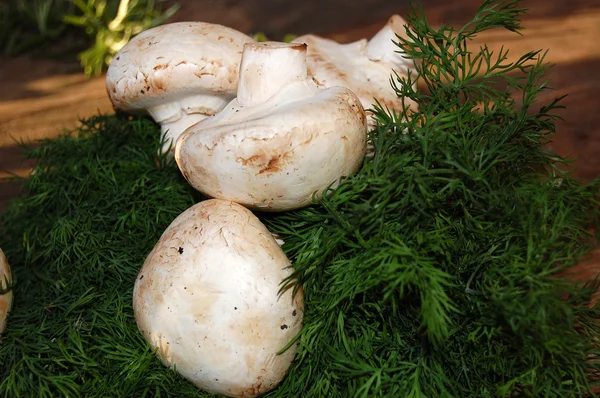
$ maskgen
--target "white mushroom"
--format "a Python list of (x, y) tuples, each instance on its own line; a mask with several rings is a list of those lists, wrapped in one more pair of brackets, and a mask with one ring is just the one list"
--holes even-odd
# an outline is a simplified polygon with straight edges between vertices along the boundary
[[(373, 128), (376, 123), (369, 109), (373, 108), (376, 99), (386, 108), (400, 110), (402, 105), (402, 98), (398, 98), (391, 85), (390, 79), (394, 77), (394, 71), (401, 76), (406, 76), (410, 70), (414, 70), (412, 61), (405, 59), (398, 53), (399, 49), (394, 42), (398, 41), (397, 36), (405, 36), (404, 26), (406, 22), (399, 15), (395, 15), (390, 18), (385, 26), (370, 40), (364, 39), (348, 44), (341, 44), (332, 40), (313, 35), (305, 35), (292, 40), (296, 43), (304, 43), (308, 45), (308, 75), (313, 77), (319, 86), (324, 87), (341, 86), (350, 88), (360, 99), (363, 106), (367, 111), (369, 128)], [(405, 99), (408, 106), (416, 106), (412, 101)]]
[(10, 268), (7, 260), (3, 252), (0, 248), (0, 334), (2, 334), (6, 327), (8, 313), (10, 312), (12, 304), (12, 291), (7, 284), (7, 280), (11, 284), (12, 278)]
[(189, 128), (178, 140), (175, 157), (181, 172), (193, 187), (211, 197), (231, 200), (254, 209), (277, 211), (299, 208), (310, 204), (315, 193), (317, 199), (329, 185), (335, 186), (341, 177), (352, 175), (360, 168), (366, 152), (367, 130), (364, 110), (355, 94), (343, 87), (319, 89), (307, 75), (306, 60), (306, 45), (285, 43), (246, 43), (242, 59), (237, 97), (218, 114)]
[(204, 391), (235, 397), (254, 397), (273, 389), (287, 373), (296, 353), (295, 345), (278, 355), (279, 351), (292, 341), (302, 328), (304, 301), (301, 287), (293, 296), (291, 287), (280, 292), (283, 280), (291, 275), (290, 262), (268, 230), (250, 210), (230, 201), (211, 199), (196, 204), (178, 216), (166, 230), (147, 258), (136, 280), (133, 295), (135, 316), (140, 331), (165, 365), (171, 367)]
[(148, 113), (161, 127), (167, 138), (163, 151), (170, 145), (174, 146), (177, 137), (188, 127), (221, 110), (235, 95), (237, 86), (240, 60), (244, 44), (254, 41), (251, 37), (225, 26), (200, 22), (183, 22), (164, 25), (147, 30), (136, 36), (116, 54), (108, 69), (106, 79), (107, 91), (114, 108), (133, 113)]

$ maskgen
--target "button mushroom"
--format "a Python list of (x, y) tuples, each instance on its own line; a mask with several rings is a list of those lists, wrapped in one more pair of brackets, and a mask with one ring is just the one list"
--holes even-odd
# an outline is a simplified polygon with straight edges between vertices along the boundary
[(3, 252), (0, 248), (0, 334), (4, 332), (6, 327), (7, 319), (8, 314), (11, 308), (12, 302), (12, 291), (8, 285), (12, 280), (10, 268), (7, 260)]
[(287, 373), (296, 353), (296, 345), (278, 354), (301, 331), (304, 303), (302, 288), (296, 290), (281, 283), (291, 275), (290, 262), (267, 229), (251, 211), (231, 201), (211, 199), (196, 204), (178, 216), (166, 230), (147, 258), (135, 282), (133, 303), (136, 321), (140, 331), (165, 365), (171, 367), (205, 391), (235, 397), (255, 397), (273, 389)]
[[(404, 25), (407, 23), (398, 15), (393, 15), (380, 31), (368, 41), (364, 39), (348, 44), (341, 44), (332, 40), (313, 35), (304, 35), (292, 40), (296, 43), (304, 43), (308, 45), (308, 75), (313, 77), (319, 86), (324, 87), (341, 86), (350, 88), (360, 99), (363, 106), (367, 111), (369, 128), (373, 128), (376, 124), (369, 109), (373, 108), (376, 99), (385, 107), (398, 110), (402, 107), (402, 98), (398, 97), (391, 85), (390, 80), (393, 76), (394, 71), (400, 75), (407, 75), (408, 71), (413, 69), (412, 61), (405, 59), (398, 53), (399, 49), (395, 43), (397, 36), (405, 35)], [(405, 99), (408, 106), (416, 106), (412, 101)]]
[(367, 130), (364, 110), (358, 98), (348, 88), (338, 87), (319, 89), (307, 75), (306, 44), (266, 42), (246, 44), (242, 57), (237, 97), (218, 114), (189, 128), (178, 140), (175, 158), (182, 173), (192, 186), (210, 197), (231, 200), (251, 208), (274, 211), (290, 210), (308, 205), (331, 185), (335, 186), (341, 177), (353, 174), (360, 168), (366, 152)]
[(166, 140), (163, 152), (170, 146), (174, 146), (177, 137), (188, 127), (221, 110), (235, 95), (237, 86), (239, 65), (244, 44), (254, 41), (251, 37), (225, 26), (200, 22), (186, 22), (167, 24), (147, 30), (136, 36), (116, 54), (107, 71), (106, 82), (107, 91), (113, 106), (117, 109), (132, 113), (148, 113), (161, 127)]

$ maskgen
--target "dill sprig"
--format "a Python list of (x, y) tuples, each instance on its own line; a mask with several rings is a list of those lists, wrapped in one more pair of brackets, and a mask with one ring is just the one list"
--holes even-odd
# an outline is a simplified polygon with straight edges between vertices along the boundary
[[(399, 94), (418, 103), (418, 109), (393, 111), (374, 105), (378, 126), (370, 135), (375, 151), (357, 175), (346, 179), (320, 203), (291, 213), (260, 215), (271, 230), (281, 235), (305, 293), (305, 325), (300, 335), (297, 359), (282, 385), (268, 395), (274, 397), (472, 397), (521, 396), (578, 397), (592, 390), (591, 376), (598, 376), (598, 307), (589, 305), (597, 284), (593, 281), (575, 284), (558, 277), (557, 273), (576, 264), (591, 248), (595, 239), (587, 230), (599, 222), (599, 180), (585, 186), (571, 176), (568, 160), (546, 150), (544, 144), (551, 140), (560, 99), (537, 107), (538, 94), (547, 89), (545, 53), (533, 51), (511, 62), (505, 49), (495, 54), (485, 47), (472, 50), (466, 46), (477, 33), (497, 27), (520, 32), (520, 1), (484, 1), (472, 21), (459, 30), (447, 25), (431, 29), (420, 7), (412, 8), (405, 37), (398, 37), (398, 49), (415, 64), (416, 74), (406, 77), (394, 76), (390, 82)], [(104, 396), (150, 396), (209, 397), (159, 362), (137, 330), (131, 305), (133, 282), (144, 260), (170, 221), (201, 198), (186, 184), (172, 161), (155, 155), (161, 147), (159, 127), (147, 119), (119, 115), (88, 118), (73, 134), (43, 142), (28, 153), (38, 162), (33, 175), (22, 181), (25, 193), (0, 216), (0, 245), (7, 255), (13, 271), (14, 306), (0, 348), (0, 397)]]
[(175, 217), (199, 199), (185, 182), (172, 161), (156, 157), (160, 147), (160, 127), (146, 119), (129, 119), (123, 116), (96, 116), (84, 121), (75, 132), (54, 140), (46, 140), (28, 153), (37, 163), (33, 175), (23, 182), (25, 192), (0, 218), (0, 245), (7, 255), (14, 275), (14, 304), (0, 348), (0, 396), (12, 397), (111, 396), (162, 396), (171, 392), (178, 396), (205, 396), (194, 387), (159, 363), (137, 329), (132, 309), (132, 287), (142, 263), (164, 230)]
[(547, 89), (545, 53), (533, 50), (511, 63), (504, 48), (496, 54), (484, 46), (473, 51), (467, 46), (478, 33), (497, 27), (520, 32), (520, 1), (484, 1), (473, 19), (458, 31), (447, 24), (436, 29), (429, 26), (420, 8), (414, 7), (407, 21), (406, 35), (398, 38), (399, 51), (414, 62), (416, 74), (406, 77), (395, 76), (391, 83), (399, 95), (417, 102), (419, 108), (396, 112), (374, 106), (379, 127), (370, 134), (376, 156), (367, 159), (361, 171), (330, 192), (321, 205), (266, 219), (269, 227), (286, 241), (284, 248), (293, 262), (306, 299), (306, 325), (299, 339), (299, 357), (284, 385), (272, 396), (393, 397), (579, 396), (591, 391), (589, 376), (598, 372), (598, 307), (588, 307), (596, 282), (576, 285), (557, 277), (556, 273), (577, 263), (592, 247), (593, 240), (587, 228), (598, 222), (599, 180), (585, 186), (570, 176), (567, 159), (547, 151), (544, 146), (554, 135), (554, 112), (561, 107), (559, 98), (535, 110), (538, 94)]

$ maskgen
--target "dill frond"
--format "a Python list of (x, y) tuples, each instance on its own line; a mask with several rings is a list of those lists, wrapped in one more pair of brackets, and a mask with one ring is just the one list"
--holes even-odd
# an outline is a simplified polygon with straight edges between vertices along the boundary
[(393, 112), (374, 104), (379, 127), (370, 134), (376, 155), (368, 159), (361, 171), (330, 192), (322, 204), (265, 220), (270, 228), (282, 237), (306, 296), (306, 326), (300, 338), (299, 358), (283, 386), (271, 396), (289, 396), (290, 392), (308, 397), (393, 396), (397, 397), (578, 396), (591, 391), (589, 376), (598, 372), (598, 307), (588, 308), (597, 284), (576, 285), (555, 276), (561, 270), (572, 266), (592, 249), (593, 239), (587, 229), (598, 222), (599, 180), (585, 186), (570, 176), (567, 160), (543, 148), (552, 138), (561, 98), (535, 109), (539, 93), (547, 89), (545, 53), (534, 50), (509, 63), (507, 49), (494, 54), (486, 46), (473, 50), (468, 46), (474, 36), (488, 29), (499, 28), (520, 32), (520, 1), (487, 1), (483, 3), (472, 20), (459, 30), (447, 25), (434, 29), (429, 26), (420, 8), (413, 8), (404, 37), (398, 37), (398, 47), (403, 56), (414, 61), (416, 73), (407, 77), (394, 76), (391, 83), (399, 95), (417, 102), (418, 108)]

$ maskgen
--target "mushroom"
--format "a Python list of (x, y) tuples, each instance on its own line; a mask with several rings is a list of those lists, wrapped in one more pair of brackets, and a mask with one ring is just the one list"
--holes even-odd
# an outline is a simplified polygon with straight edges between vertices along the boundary
[(10, 312), (12, 304), (12, 291), (8, 285), (11, 283), (12, 279), (10, 268), (7, 260), (3, 251), (0, 248), (0, 334), (4, 333), (6, 326), (8, 313)]
[[(398, 53), (399, 49), (395, 43), (397, 36), (405, 36), (404, 19), (398, 15), (393, 15), (384, 27), (368, 41), (364, 39), (348, 44), (341, 44), (332, 40), (313, 35), (305, 35), (295, 38), (292, 42), (308, 44), (308, 75), (313, 77), (320, 87), (342, 86), (351, 89), (360, 99), (363, 106), (367, 111), (369, 129), (373, 128), (376, 124), (371, 111), (376, 99), (385, 107), (397, 110), (401, 109), (403, 99), (398, 97), (391, 84), (390, 79), (395, 71), (399, 76), (406, 75), (414, 69), (412, 61), (405, 59)], [(415, 103), (409, 99), (404, 99), (409, 107), (414, 107)]]
[(170, 146), (174, 146), (177, 137), (188, 127), (221, 110), (235, 95), (237, 86), (239, 65), (244, 44), (255, 41), (250, 37), (226, 26), (201, 22), (183, 22), (163, 25), (147, 30), (136, 36), (130, 41), (116, 54), (107, 71), (106, 84), (107, 91), (113, 106), (117, 109), (136, 114), (148, 113), (161, 127), (162, 131), (166, 136), (163, 152)]
[(357, 96), (347, 88), (339, 87), (320, 89), (307, 75), (306, 44), (264, 42), (246, 44), (242, 57), (237, 97), (218, 114), (187, 129), (177, 142), (175, 158), (183, 175), (192, 186), (210, 197), (231, 200), (253, 209), (280, 211), (298, 208), (311, 204), (314, 193), (317, 200), (328, 187), (337, 185), (341, 177), (352, 175), (360, 168), (366, 152), (367, 130), (364, 110)]
[(278, 354), (301, 331), (304, 303), (302, 288), (298, 288), (294, 295), (292, 286), (282, 282), (291, 275), (290, 262), (268, 230), (250, 210), (233, 202), (216, 199), (209, 199), (192, 206), (177, 217), (165, 231), (147, 258), (136, 280), (133, 293), (133, 305), (138, 328), (165, 366), (171, 367), (206, 392), (234, 397), (255, 397), (273, 389), (287, 374), (296, 353), (296, 344)]

